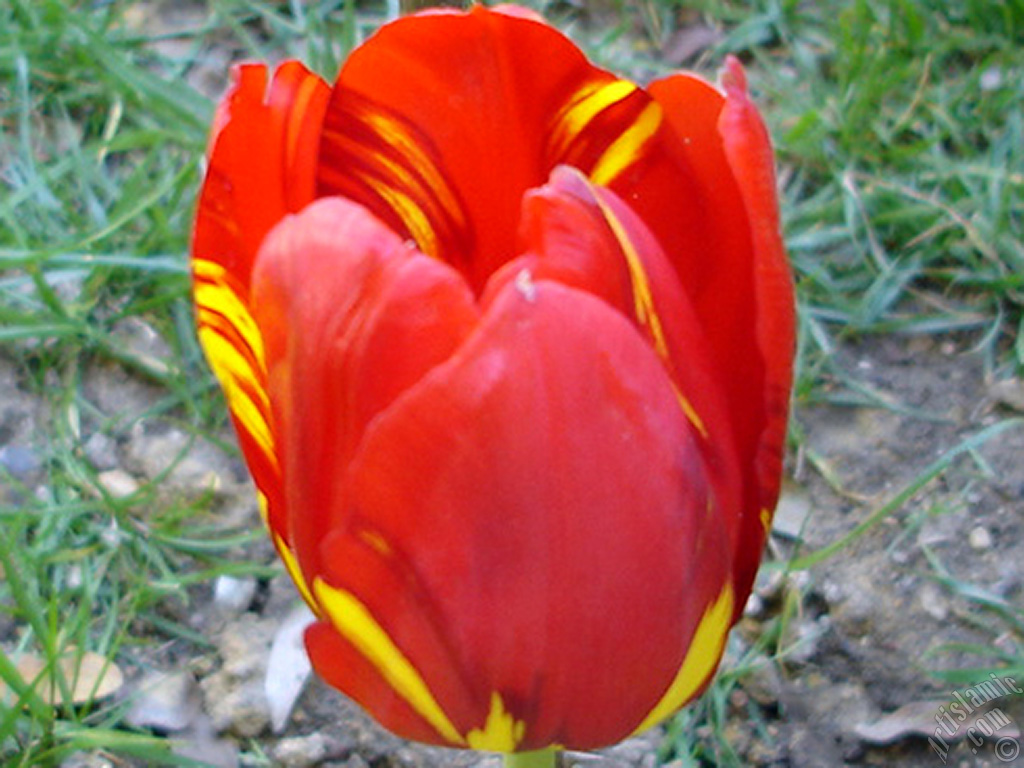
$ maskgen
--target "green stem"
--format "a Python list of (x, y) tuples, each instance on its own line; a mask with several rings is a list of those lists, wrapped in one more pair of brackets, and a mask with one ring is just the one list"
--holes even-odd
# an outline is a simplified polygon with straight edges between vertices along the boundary
[(506, 753), (504, 764), (505, 768), (555, 768), (557, 764), (557, 750), (553, 749), (545, 749), (536, 751), (511, 753)]

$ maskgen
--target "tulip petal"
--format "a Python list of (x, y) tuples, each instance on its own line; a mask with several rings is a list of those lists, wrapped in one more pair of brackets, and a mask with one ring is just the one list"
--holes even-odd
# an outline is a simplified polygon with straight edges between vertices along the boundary
[(757, 455), (758, 478), (761, 489), (761, 508), (772, 512), (778, 496), (784, 438), (791, 386), (795, 331), (795, 310), (793, 280), (779, 228), (780, 218), (770, 137), (759, 113), (748, 97), (745, 74), (738, 60), (731, 56), (727, 61), (723, 83), (728, 97), (719, 122), (725, 153), (739, 187), (749, 222), (754, 253), (754, 291), (757, 316), (754, 328), (757, 345), (765, 362), (765, 378), (763, 396), (765, 420)]
[(325, 117), (318, 182), (321, 193), (341, 195), (362, 203), (395, 230), (413, 239), (424, 252), (458, 266), (478, 291), (495, 270), (515, 256), (513, 245), (522, 193), (543, 183), (554, 165), (571, 163), (604, 184), (619, 176), (640, 157), (661, 128), (661, 108), (638, 87), (591, 65), (569, 39), (527, 13), (474, 7), (466, 13), (425, 13), (388, 24), (349, 57), (339, 76)]
[[(449, 361), (438, 366), (373, 420), (346, 474), (346, 496), (337, 500), (322, 558), (325, 583), (355, 596), (411, 665), (458, 732), (492, 748), (530, 749), (561, 742), (584, 747), (612, 742), (631, 733), (664, 698), (706, 613), (728, 588), (729, 548), (720, 516), (710, 514), (706, 472), (693, 427), (681, 410), (662, 362), (629, 319), (587, 293), (525, 276), (495, 295), (477, 329)], [(717, 613), (699, 637), (709, 663), (702, 667), (698, 688), (717, 662), (728, 625)], [(381, 669), (373, 713), (392, 696), (411, 704), (417, 698), (387, 684), (387, 671)], [(375, 564), (370, 570), (349, 566), (351, 552), (361, 548)], [(366, 529), (382, 547), (352, 542)]]
[[(686, 178), (690, 191), (680, 192), (677, 182), (647, 178), (636, 182), (649, 193), (633, 198), (628, 190), (616, 186), (650, 227), (671, 257), (706, 334), (716, 373), (723, 384), (745, 478), (739, 537), (735, 554), (736, 616), (743, 606), (757, 568), (766, 532), (777, 499), (794, 345), (794, 303), (792, 282), (781, 239), (770, 142), (760, 117), (747, 96), (742, 70), (734, 60), (728, 66), (725, 95), (694, 75), (678, 74), (651, 84), (648, 90), (660, 105), (678, 141), (665, 143), (667, 167), (675, 167), (680, 178)], [(672, 202), (685, 199), (684, 207)]]
[(753, 272), (755, 319), (753, 327), (756, 347), (765, 364), (759, 402), (762, 406), (760, 429), (754, 455), (754, 471), (759, 492), (756, 502), (756, 525), (753, 508), (744, 526), (746, 537), (737, 556), (737, 585), (744, 602), (754, 580), (760, 555), (778, 499), (793, 371), (796, 325), (793, 279), (781, 235), (773, 156), (770, 138), (759, 112), (749, 98), (744, 70), (736, 57), (728, 57), (723, 79), (727, 97), (718, 125), (729, 165), (738, 184), (750, 229), (754, 266)]
[(192, 253), (195, 259), (209, 260), (221, 265), (239, 285), (248, 287), (253, 258), (269, 229), (287, 213), (299, 210), (314, 198), (318, 136), (330, 91), (326, 83), (295, 60), (281, 64), (268, 85), (265, 65), (247, 63), (233, 69), (234, 85), (218, 108), (211, 137), (207, 172), (198, 204)]
[(693, 426), (713, 477), (716, 511), (728, 524), (730, 541), (737, 542), (741, 489), (732, 428), (720, 381), (716, 378), (702, 328), (671, 264), (647, 227), (615, 193), (590, 183), (578, 170), (561, 166), (554, 171), (548, 185), (528, 193), (524, 201), (520, 238), (522, 250), (528, 255), (511, 262), (492, 277), (482, 299), (483, 305), (526, 267), (536, 280), (549, 279), (588, 291), (633, 320), (658, 355), (672, 381), (679, 405)]
[(251, 314), (249, 283), (253, 259), (265, 234), (282, 216), (313, 199), (316, 136), (329, 93), (328, 85), (297, 62), (286, 62), (276, 72), (268, 88), (266, 67), (259, 65), (242, 65), (234, 70), (235, 85), (218, 108), (211, 137), (209, 166), (197, 209), (192, 255), (193, 287), (200, 343), (224, 390), (241, 447), (258, 490), (261, 511), (283, 556), (291, 555), (282, 515), (280, 472), (266, 386), (266, 371), (263, 338)]
[(276, 450), (284, 483), (287, 514), (284, 534), (296, 554), (298, 571), (308, 585), (321, 570), (319, 543), (331, 526), (329, 515), (335, 500), (343, 491), (339, 480), (368, 423), (389, 403), (455, 350), (477, 322), (477, 310), (470, 290), (456, 271), (415, 251), (361, 207), (344, 199), (324, 198), (285, 218), (267, 237), (253, 266), (252, 311), (264, 341), (269, 395), (278, 442)]

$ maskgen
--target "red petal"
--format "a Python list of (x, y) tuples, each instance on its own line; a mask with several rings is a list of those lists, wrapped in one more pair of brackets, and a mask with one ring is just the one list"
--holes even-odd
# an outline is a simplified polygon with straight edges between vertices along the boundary
[[(526, 723), (521, 749), (559, 743), (583, 748), (620, 739), (637, 726), (663, 694), (680, 665), (697, 622), (720, 591), (730, 564), (721, 519), (709, 514), (703, 460), (661, 362), (629, 320), (586, 293), (526, 277), (512, 283), (494, 299), (479, 328), (450, 360), (434, 370), (375, 420), (347, 474), (345, 498), (336, 507), (330, 527), (343, 537), (366, 527), (387, 544), (385, 562), (416, 597), (419, 615), (336, 558), (325, 556), (327, 583), (354, 593), (407, 656), (446, 712), (476, 710), (480, 728), (496, 693), (515, 719)], [(447, 639), (462, 675), (430, 662), (437, 652), (418, 644), (426, 626)], [(473, 695), (452, 690), (452, 679), (469, 681)], [(711, 658), (716, 660), (725, 627), (719, 628)]]
[(241, 65), (232, 72), (236, 83), (218, 107), (209, 152), (209, 166), (198, 204), (192, 257), (217, 262), (242, 286), (247, 288), (253, 259), (266, 233), (285, 213), (296, 211), (313, 199), (318, 140), (323, 115), (330, 92), (327, 84), (297, 61), (287, 61), (276, 70), (268, 89), (266, 67), (258, 64)]
[(699, 434), (699, 444), (713, 476), (715, 509), (729, 527), (731, 541), (737, 542), (742, 492), (732, 424), (725, 402), (722, 384), (713, 367), (703, 329), (673, 267), (645, 224), (614, 192), (591, 185), (579, 172), (562, 166), (553, 173), (549, 184), (525, 196), (520, 247), (529, 256), (511, 262), (491, 279), (483, 298), (483, 304), (525, 268), (529, 268), (535, 280), (550, 279), (585, 290), (605, 301), (634, 322), (657, 353), (674, 384), (679, 403)]
[(365, 204), (397, 231), (412, 237), (427, 254), (443, 257), (463, 270), (477, 289), (499, 265), (511, 259), (522, 193), (543, 182), (555, 161), (549, 145), (553, 120), (585, 88), (615, 81), (614, 77), (591, 66), (573, 43), (550, 27), (517, 13), (495, 12), (476, 5), (466, 13), (421, 14), (387, 25), (349, 57), (339, 76), (325, 121), (318, 181), (323, 194), (340, 194)]
[(320, 571), (319, 546), (328, 528), (328, 514), (342, 491), (340, 477), (368, 422), (427, 371), (450, 355), (477, 321), (474, 300), (462, 278), (451, 269), (414, 251), (361, 207), (344, 199), (326, 198), (308, 206), (299, 214), (289, 216), (269, 234), (257, 257), (253, 273), (253, 311), (265, 342), (268, 383), (288, 510), (287, 534), (308, 583)]
[(249, 284), (253, 259), (267, 231), (287, 212), (297, 210), (313, 198), (317, 137), (329, 94), (327, 84), (296, 61), (279, 66), (268, 89), (266, 68), (261, 65), (242, 65), (234, 70), (235, 85), (218, 107), (210, 142), (209, 167), (198, 203), (192, 251), (195, 299), (200, 338), (212, 367), (225, 390), (240, 444), (261, 495), (261, 506), (268, 522), (286, 548), (290, 543), (283, 524), (280, 477), (273, 425), (266, 393), (266, 374), (261, 335), (251, 315)]
[(640, 179), (635, 201), (629, 190), (617, 188), (631, 203), (669, 253), (706, 335), (716, 372), (723, 383), (745, 477), (740, 540), (736, 555), (737, 612), (741, 610), (759, 561), (766, 525), (777, 494), (794, 344), (794, 295), (780, 235), (771, 150), (762, 122), (746, 94), (740, 70), (731, 64), (733, 75), (726, 96), (695, 76), (680, 74), (653, 83), (648, 90), (660, 104), (677, 140), (664, 143), (665, 166), (689, 181), (689, 190), (668, 179)]
[(773, 157), (769, 135), (760, 115), (747, 94), (745, 74), (737, 58), (728, 57), (723, 81), (728, 98), (718, 123), (724, 148), (731, 169), (737, 181), (749, 224), (753, 251), (754, 304), (756, 313), (754, 328), (755, 342), (764, 364), (761, 398), (763, 409), (755, 455), (755, 476), (759, 489), (757, 513), (761, 526), (750, 520), (745, 527), (748, 537), (737, 560), (740, 571), (737, 582), (741, 597), (745, 599), (756, 572), (765, 532), (778, 498), (789, 403), (795, 342), (795, 304), (793, 282), (781, 235)]
[[(341, 582), (350, 603), (357, 599), (376, 621), (380, 615), (402, 615), (402, 625), (378, 629), (387, 639), (372, 636), (376, 630), (358, 622), (350, 605), (343, 606), (336, 624), (322, 629), (323, 635), (333, 634), (332, 652), (312, 657), (317, 671), (329, 682), (357, 700), (388, 728), (406, 737), (433, 743), (465, 746), (464, 735), (477, 720), (478, 708), (445, 633), (445, 624), (434, 611), (431, 596), (423, 593), (414, 573), (409, 572), (401, 555), (371, 521), (354, 516), (339, 523), (324, 539), (322, 553), (328, 572), (314, 589), (326, 608), (322, 613), (330, 617), (330, 602), (335, 580), (333, 574), (345, 573)], [(361, 670), (356, 680), (350, 678), (353, 669)], [(337, 654), (344, 644), (346, 653)], [(432, 681), (428, 687), (423, 677)]]

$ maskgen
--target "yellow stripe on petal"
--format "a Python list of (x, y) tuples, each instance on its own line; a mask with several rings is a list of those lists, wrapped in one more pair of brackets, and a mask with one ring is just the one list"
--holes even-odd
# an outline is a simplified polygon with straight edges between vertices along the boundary
[(379, 554), (385, 557), (389, 557), (393, 554), (391, 547), (387, 540), (378, 532), (366, 529), (359, 531), (358, 536), (361, 540), (372, 548)]
[(207, 260), (198, 259), (193, 261), (192, 269), (197, 280), (194, 289), (195, 302), (200, 309), (209, 309), (224, 317), (244, 341), (253, 355), (261, 373), (265, 367), (264, 347), (260, 331), (246, 304), (230, 286), (230, 274), (220, 265)]
[(445, 178), (438, 170), (435, 162), (411, 133), (407, 127), (400, 122), (379, 113), (370, 111), (364, 117), (366, 122), (384, 141), (388, 146), (396, 151), (405, 159), (407, 167), (413, 169), (421, 175), (427, 186), (445, 211), (460, 228), (465, 224), (463, 212)]
[(662, 121), (662, 111), (659, 105), (652, 101), (642, 111), (630, 127), (626, 130), (606, 149), (590, 172), (590, 178), (593, 183), (600, 185), (608, 185), (624, 170), (638, 159), (646, 143), (658, 130)]
[(654, 726), (672, 714), (690, 699), (713, 671), (719, 661), (732, 616), (734, 599), (732, 585), (727, 582), (715, 602), (706, 610), (695, 632), (681, 666), (662, 698), (634, 731), (638, 733)]
[(314, 598), (304, 577), (295, 555), (281, 536), (274, 532), (273, 538), (280, 557), (303, 599), (319, 617), (321, 612), (317, 603)]
[[(660, 318), (656, 311), (650, 284), (644, 265), (624, 226), (611, 209), (600, 197), (595, 195), (595, 199), (605, 219), (615, 238), (626, 262), (634, 298), (634, 312), (638, 322), (650, 335), (655, 352), (667, 363), (671, 362), (667, 344)], [(703, 438), (708, 438), (708, 432), (703, 421), (690, 401), (686, 398), (673, 381), (672, 386), (677, 400), (687, 419)]]
[(321, 156), (328, 158), (320, 167), (321, 180), (335, 191), (361, 201), (363, 192), (369, 191), (376, 195), (387, 209), (398, 217), (410, 237), (423, 252), (435, 258), (445, 258), (444, 248), (453, 248), (466, 232), (467, 217), (452, 187), (439, 166), (439, 159), (428, 137), (420, 135), (416, 127), (397, 115), (391, 115), (372, 101), (348, 98), (340, 106), (335, 126), (328, 124), (323, 131)]
[(773, 514), (772, 510), (765, 508), (761, 508), (759, 516), (766, 537), (770, 535), (773, 518)]
[(702, 420), (690, 401), (683, 395), (674, 382), (672, 382), (673, 391), (682, 410), (687, 419), (703, 438), (708, 439), (708, 432)]
[(220, 382), (233, 415), (265, 456), (268, 463), (276, 470), (277, 462), (270, 422), (270, 407), (264, 385), (266, 377), (264, 346), (261, 333), (245, 302), (231, 286), (231, 275), (220, 265), (207, 260), (195, 260), (192, 265), (195, 277), (194, 298), (197, 309), (198, 337), (211, 367)]
[(595, 199), (625, 258), (630, 277), (634, 300), (634, 311), (639, 323), (649, 331), (656, 352), (664, 360), (668, 360), (669, 354), (660, 319), (655, 310), (650, 284), (642, 261), (622, 223), (607, 204), (596, 194)]
[(471, 730), (467, 735), (466, 740), (470, 748), (477, 750), (503, 752), (514, 752), (525, 735), (525, 723), (516, 719), (507, 711), (500, 695), (496, 692), (492, 692), (489, 712), (483, 728)]
[(269, 510), (269, 501), (265, 493), (257, 487), (256, 494), (259, 514), (264, 526), (270, 529)]
[[(272, 435), (267, 418), (269, 407), (265, 392), (253, 375), (251, 369), (245, 359), (231, 343), (209, 327), (200, 327), (198, 334), (203, 349), (224, 391), (230, 410), (275, 469), (277, 464)], [(243, 383), (250, 384), (248, 389)]]
[(367, 174), (357, 174), (397, 214), (420, 250), (425, 254), (434, 258), (440, 258), (440, 243), (429, 218), (410, 195), (387, 182)]
[(423, 678), (410, 661), (395, 644), (362, 602), (348, 591), (332, 587), (319, 578), (314, 581), (313, 590), (318, 602), (338, 632), (371, 663), (400, 697), (404, 700), (446, 740), (452, 744), (465, 745), (465, 740), (448, 718), (436, 700)]
[(617, 80), (610, 82), (588, 83), (574, 94), (557, 118), (552, 136), (551, 148), (555, 156), (562, 156), (567, 148), (601, 112), (633, 94), (639, 88), (634, 83), (624, 80)]

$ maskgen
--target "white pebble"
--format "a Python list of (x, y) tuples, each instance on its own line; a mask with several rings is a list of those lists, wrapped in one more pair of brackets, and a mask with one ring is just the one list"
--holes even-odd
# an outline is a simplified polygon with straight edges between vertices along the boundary
[(993, 542), (991, 534), (984, 526), (977, 526), (970, 531), (968, 538), (968, 542), (972, 549), (979, 550), (985, 550), (991, 548)]

